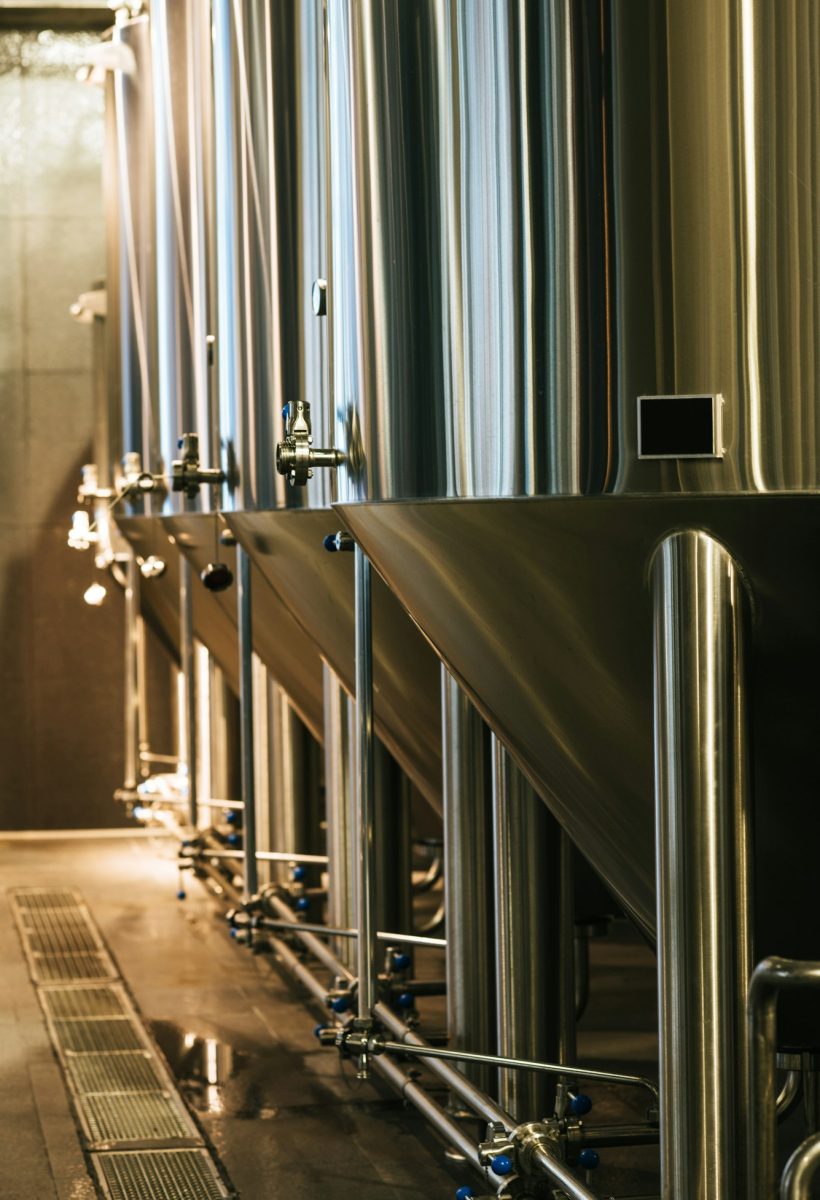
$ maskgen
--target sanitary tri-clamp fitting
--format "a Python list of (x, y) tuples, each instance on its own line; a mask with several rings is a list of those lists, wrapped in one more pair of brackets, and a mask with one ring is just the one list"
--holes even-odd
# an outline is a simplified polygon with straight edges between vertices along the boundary
[(283, 410), (286, 426), (285, 438), (276, 446), (276, 466), (278, 473), (286, 477), (291, 485), (304, 486), (313, 475), (315, 468), (336, 468), (346, 460), (343, 452), (335, 449), (317, 449), (312, 446), (312, 430), (309, 401), (298, 399), (288, 403)]
[(226, 473), (220, 468), (203, 467), (199, 460), (198, 435), (194, 433), (186, 433), (179, 439), (178, 446), (182, 453), (181, 458), (172, 462), (172, 491), (182, 492), (190, 499), (195, 499), (201, 485), (220, 485), (226, 482)]

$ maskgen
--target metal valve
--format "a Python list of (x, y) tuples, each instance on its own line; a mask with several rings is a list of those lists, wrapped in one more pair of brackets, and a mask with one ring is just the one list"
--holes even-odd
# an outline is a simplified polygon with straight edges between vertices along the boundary
[(195, 499), (201, 485), (218, 485), (226, 482), (226, 473), (220, 468), (201, 467), (198, 446), (198, 435), (194, 433), (186, 433), (179, 439), (178, 446), (182, 453), (181, 459), (172, 461), (172, 491), (182, 492), (190, 499)]
[(313, 475), (314, 468), (336, 468), (345, 461), (345, 454), (335, 449), (316, 449), (312, 447), (312, 429), (310, 415), (310, 405), (307, 401), (297, 400), (286, 405), (283, 411), (286, 421), (286, 438), (276, 446), (276, 468), (281, 475), (286, 476), (291, 485), (304, 486)]

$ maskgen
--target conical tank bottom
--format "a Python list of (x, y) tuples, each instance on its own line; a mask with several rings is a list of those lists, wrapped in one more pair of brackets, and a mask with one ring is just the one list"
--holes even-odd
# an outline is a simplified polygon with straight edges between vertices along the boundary
[(814, 899), (814, 849), (820, 838), (820, 765), (815, 748), (820, 719), (820, 629), (816, 617), (820, 595), (820, 561), (808, 548), (818, 545), (820, 506), (815, 497), (793, 496), (681, 496), (454, 500), (337, 506), (342, 524), (350, 530), (583, 853), (650, 937), (655, 929), (653, 722), (653, 618), (648, 569), (655, 549), (666, 533), (683, 528), (704, 528), (727, 546), (743, 573), (752, 597), (747, 671), (751, 784), (755, 811), (756, 953), (816, 957), (820, 946), (820, 919)]
[[(212, 633), (219, 627), (218, 652), (205, 641), (227, 674), (233, 688), (238, 694), (238, 671), (236, 549), (219, 539), (225, 527), (221, 518), (213, 514), (189, 513), (159, 518), (167, 536), (173, 537), (175, 546), (191, 561), (196, 577), (193, 588), (195, 629), (199, 617)], [(253, 647), (272, 675), (285, 691), (298, 714), (319, 742), (323, 741), (323, 692), (321, 660), (316, 648), (259, 570), (252, 564), (251, 591)], [(218, 560), (230, 569), (235, 583), (222, 591), (209, 591), (199, 577), (206, 567)]]
[[(340, 529), (337, 515), (330, 508), (227, 513), (225, 519), (264, 578), (313, 644), (313, 651), (327, 660), (351, 695), (354, 689), (354, 646), (355, 642), (353, 554), (343, 552), (329, 553), (324, 547), (324, 538)], [(374, 717), (376, 733), (420, 792), (439, 812), (441, 807), (441, 751), (440, 674), (439, 661), (419, 630), (381, 579), (375, 578), (373, 590)]]

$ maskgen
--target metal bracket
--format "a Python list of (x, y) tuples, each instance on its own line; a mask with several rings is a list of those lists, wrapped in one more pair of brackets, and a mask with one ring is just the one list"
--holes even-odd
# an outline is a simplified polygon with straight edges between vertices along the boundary
[(312, 447), (312, 428), (310, 416), (310, 404), (302, 399), (287, 403), (283, 412), (286, 420), (286, 438), (276, 445), (276, 468), (279, 474), (286, 476), (291, 486), (304, 486), (313, 475), (315, 468), (338, 468), (345, 460), (345, 455), (337, 449), (316, 449)]

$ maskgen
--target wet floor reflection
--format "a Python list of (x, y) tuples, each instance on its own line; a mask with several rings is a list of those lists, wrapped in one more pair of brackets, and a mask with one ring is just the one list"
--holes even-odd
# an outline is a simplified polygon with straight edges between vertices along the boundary
[(199, 1113), (237, 1118), (270, 1119), (278, 1115), (278, 1108), (265, 1103), (265, 1085), (271, 1074), (276, 1049), (242, 1048), (220, 1037), (190, 1031), (172, 1021), (156, 1021), (151, 1024), (152, 1031), (188, 1103)]

